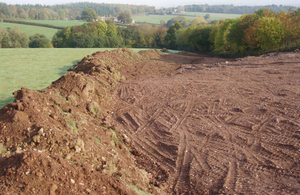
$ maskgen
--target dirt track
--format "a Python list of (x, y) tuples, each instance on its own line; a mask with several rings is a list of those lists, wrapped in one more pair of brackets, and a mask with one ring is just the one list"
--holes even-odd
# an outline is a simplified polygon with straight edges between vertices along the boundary
[(138, 194), (142, 191), (154, 194), (300, 194), (300, 53), (276, 53), (234, 60), (223, 59), (200, 55), (189, 55), (175, 54), (160, 56), (152, 51), (143, 51), (138, 54), (124, 48), (110, 52), (97, 52), (84, 58), (77, 66), (44, 90), (36, 91), (24, 88), (14, 93), (16, 100), (0, 110), (0, 194), (126, 194)]
[[(132, 140), (140, 158), (139, 162), (151, 171), (158, 181), (157, 185), (163, 186), (170, 192), (192, 194), (300, 194), (300, 166), (299, 162), (300, 136), (300, 54), (292, 53), (285, 54), (270, 54), (259, 57), (250, 57), (232, 62), (214, 58), (176, 55), (168, 56), (158, 60), (136, 65), (134, 70), (129, 71), (131, 78), (121, 83), (116, 94), (119, 104), (114, 116), (117, 126)], [(166, 67), (173, 67), (174, 72)]]

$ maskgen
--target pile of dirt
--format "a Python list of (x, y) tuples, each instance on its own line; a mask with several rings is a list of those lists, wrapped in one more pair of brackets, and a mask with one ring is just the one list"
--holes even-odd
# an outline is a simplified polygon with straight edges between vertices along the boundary
[(0, 110), (0, 149), (1, 153), (0, 162), (0, 191), (8, 193), (41, 194), (117, 194), (134, 194), (139, 190), (156, 193), (159, 191), (149, 181), (148, 173), (137, 167), (128, 147), (123, 144), (123, 137), (117, 135), (113, 125), (107, 122), (115, 107), (112, 95), (119, 81), (125, 79), (118, 70), (123, 66), (139, 62), (145, 59), (160, 57), (157, 53), (150, 51), (136, 53), (127, 49), (120, 49), (112, 51), (97, 52), (84, 58), (71, 70), (46, 89), (38, 91), (23, 88), (15, 93), (15, 102), (9, 104)]

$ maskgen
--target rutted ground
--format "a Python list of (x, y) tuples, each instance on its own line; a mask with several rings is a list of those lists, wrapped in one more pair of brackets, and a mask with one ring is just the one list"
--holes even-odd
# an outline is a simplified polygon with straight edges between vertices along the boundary
[(231, 60), (200, 55), (174, 54), (160, 56), (154, 52), (141, 52), (137, 54), (125, 48), (109, 52), (98, 52), (85, 58), (72, 70), (47, 88), (40, 91), (25, 89), (15, 92), (16, 101), (0, 110), (0, 191), (9, 194), (15, 193), (23, 194), (132, 194), (144, 191), (155, 194), (236, 194), (298, 194), (300, 189), (299, 141), (300, 137), (300, 53), (276, 53), (255, 57)]
[(162, 72), (165, 66), (154, 68), (150, 67), (153, 61), (140, 65), (145, 75), (124, 81), (120, 84), (116, 96), (120, 102), (114, 116), (117, 125), (132, 141), (134, 147), (140, 155), (139, 162), (145, 166), (147, 170), (151, 172), (157, 180), (157, 185), (177, 194), (217, 194), (221, 193), (232, 194), (300, 194), (300, 166), (299, 162), (300, 132), (300, 55), (295, 53), (274, 53), (258, 57), (250, 57), (233, 62), (207, 63), (214, 61), (222, 61), (222, 59), (216, 59), (203, 56), (191, 57), (176, 55), (169, 59), (179, 63), (176, 71), (167, 72), (164, 76), (150, 75), (145, 74), (150, 71)]

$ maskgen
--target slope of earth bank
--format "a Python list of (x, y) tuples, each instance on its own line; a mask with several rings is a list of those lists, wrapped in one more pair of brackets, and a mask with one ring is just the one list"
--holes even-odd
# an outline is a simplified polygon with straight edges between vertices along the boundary
[(124, 78), (118, 70), (122, 66), (142, 61), (149, 58), (159, 58), (158, 54), (154, 52), (142, 52), (138, 54), (125, 48), (108, 52), (97, 52), (84, 58), (71, 70), (44, 90), (36, 91), (24, 88), (15, 92), (15, 102), (9, 104), (0, 110), (0, 194), (114, 194), (136, 194), (140, 191), (144, 191), (157, 194), (161, 191), (149, 182), (148, 173), (136, 166), (135, 160), (130, 153), (128, 148), (122, 143), (116, 133), (114, 127), (105, 119), (114, 111), (115, 103), (112, 98), (112, 94), (118, 83)]

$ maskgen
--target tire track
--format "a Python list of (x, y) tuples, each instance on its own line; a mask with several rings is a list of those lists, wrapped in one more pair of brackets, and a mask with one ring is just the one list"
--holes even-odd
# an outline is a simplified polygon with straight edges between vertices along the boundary
[(295, 189), (300, 189), (298, 181), (300, 177), (300, 148), (299, 111), (298, 113), (300, 99), (293, 90), (297, 88), (299, 74), (294, 73), (288, 76), (288, 72), (294, 70), (287, 66), (276, 67), (280, 72), (285, 71), (280, 75), (281, 79), (272, 74), (266, 74), (265, 67), (229, 66), (211, 66), (203, 67), (199, 69), (184, 71), (180, 74), (175, 74), (161, 78), (152, 78), (132, 83), (128, 81), (121, 84), (120, 104), (116, 112), (116, 123), (122, 128), (126, 129), (136, 148), (159, 164), (166, 171), (170, 171), (169, 179), (166, 184), (173, 194), (243, 194), (247, 191), (247, 194), (287, 194)]

